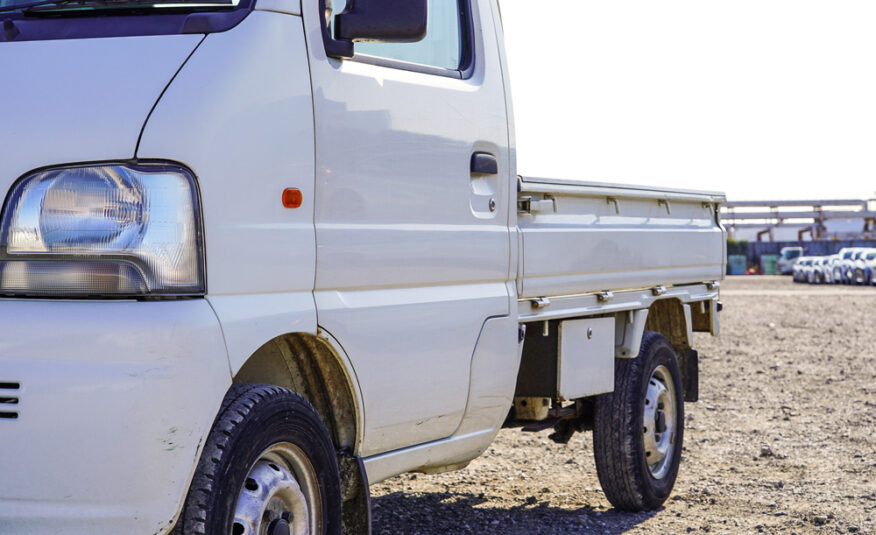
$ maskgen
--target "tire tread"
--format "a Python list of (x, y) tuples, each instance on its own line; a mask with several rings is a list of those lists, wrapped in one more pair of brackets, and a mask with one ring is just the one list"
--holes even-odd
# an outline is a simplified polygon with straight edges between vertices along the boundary
[[(645, 331), (639, 355), (632, 359), (615, 359), (615, 391), (597, 398), (593, 431), (594, 455), (598, 478), (606, 496), (616, 508), (629, 511), (641, 511), (658, 507), (669, 496), (655, 496), (653, 492), (649, 492), (650, 481), (645, 480), (651, 475), (642, 471), (642, 446), (635, 442), (641, 438), (639, 419), (634, 412), (639, 410), (643, 373), (650, 373), (651, 358), (661, 344), (672, 350), (667, 339), (658, 333)], [(682, 433), (680, 429), (677, 451), (680, 455)], [(670, 488), (678, 471), (672, 471)], [(677, 371), (678, 366), (673, 357), (673, 362)], [(679, 426), (683, 426), (683, 418)]]
[(221, 484), (221, 478), (218, 472), (226, 456), (230, 454), (232, 441), (236, 438), (235, 429), (243, 424), (258, 404), (274, 397), (281, 397), (295, 405), (305, 414), (310, 414), (321, 426), (321, 418), (309, 402), (299, 394), (277, 386), (260, 384), (242, 384), (235, 383), (229, 389), (223, 401), (202, 453), (179, 519), (173, 534), (207, 535), (208, 515), (213, 495), (218, 492)]

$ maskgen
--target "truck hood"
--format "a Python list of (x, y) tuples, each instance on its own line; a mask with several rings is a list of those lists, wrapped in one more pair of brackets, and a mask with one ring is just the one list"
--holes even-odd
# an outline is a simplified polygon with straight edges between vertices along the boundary
[(133, 158), (138, 138), (147, 116), (164, 89), (201, 40), (203, 35), (169, 35), (160, 36), (15, 42), (0, 43), (0, 71), (4, 80), (0, 87), (0, 100), (3, 104), (0, 114), (0, 190), (4, 194), (18, 177), (36, 168), (67, 163)]

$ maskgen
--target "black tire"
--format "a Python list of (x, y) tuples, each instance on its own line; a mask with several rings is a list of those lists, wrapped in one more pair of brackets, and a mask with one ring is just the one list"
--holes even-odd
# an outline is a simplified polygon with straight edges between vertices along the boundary
[[(669, 497), (677, 476), (681, 457), (684, 415), (681, 376), (674, 349), (663, 335), (645, 331), (638, 357), (631, 359), (615, 359), (615, 392), (597, 397), (595, 405), (595, 418), (593, 436), (595, 461), (599, 480), (607, 498), (618, 509), (629, 511), (651, 510), (660, 506)], [(646, 461), (645, 432), (648, 423), (644, 421), (646, 398), (652, 376), (657, 369), (660, 375), (667, 375), (673, 381), (674, 401), (674, 432), (666, 438), (672, 447), (656, 478)]]
[(341, 495), (338, 466), (332, 441), (328, 432), (315, 409), (300, 395), (280, 387), (255, 384), (235, 384), (229, 389), (211, 431), (199, 462), (175, 532), (181, 535), (229, 535), (235, 533), (233, 528), (235, 509), (242, 489), (251, 482), (250, 471), (263, 453), (279, 444), (290, 444), (301, 451), (312, 469), (321, 503), (322, 534), (337, 535), (341, 533)]

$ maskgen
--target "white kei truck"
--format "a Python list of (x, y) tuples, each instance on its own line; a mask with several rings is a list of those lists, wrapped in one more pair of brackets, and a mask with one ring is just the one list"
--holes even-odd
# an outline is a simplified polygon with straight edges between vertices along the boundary
[(726, 240), (719, 216), (723, 194), (517, 176), (510, 90), (498, 0), (135, 0), (0, 0), (0, 99), (0, 185), (5, 193), (0, 226), (0, 529), (2, 535), (281, 535), (370, 533), (369, 485), (406, 472), (436, 473), (461, 468), (485, 451), (503, 426), (552, 431), (551, 439), (564, 444), (575, 432), (592, 430), (595, 464), (608, 500), (621, 510), (651, 510), (667, 500), (679, 471), (685, 403), (698, 397), (698, 358), (692, 332), (718, 333), (719, 287), (725, 271)]

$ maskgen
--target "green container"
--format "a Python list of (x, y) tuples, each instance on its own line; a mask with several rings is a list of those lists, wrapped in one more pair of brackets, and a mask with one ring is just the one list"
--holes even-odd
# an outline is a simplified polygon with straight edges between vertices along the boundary
[(761, 259), (761, 270), (762, 274), (767, 275), (777, 275), (777, 265), (778, 255), (762, 255), (760, 261)]
[(728, 275), (744, 275), (746, 271), (747, 259), (746, 255), (728, 255)]

